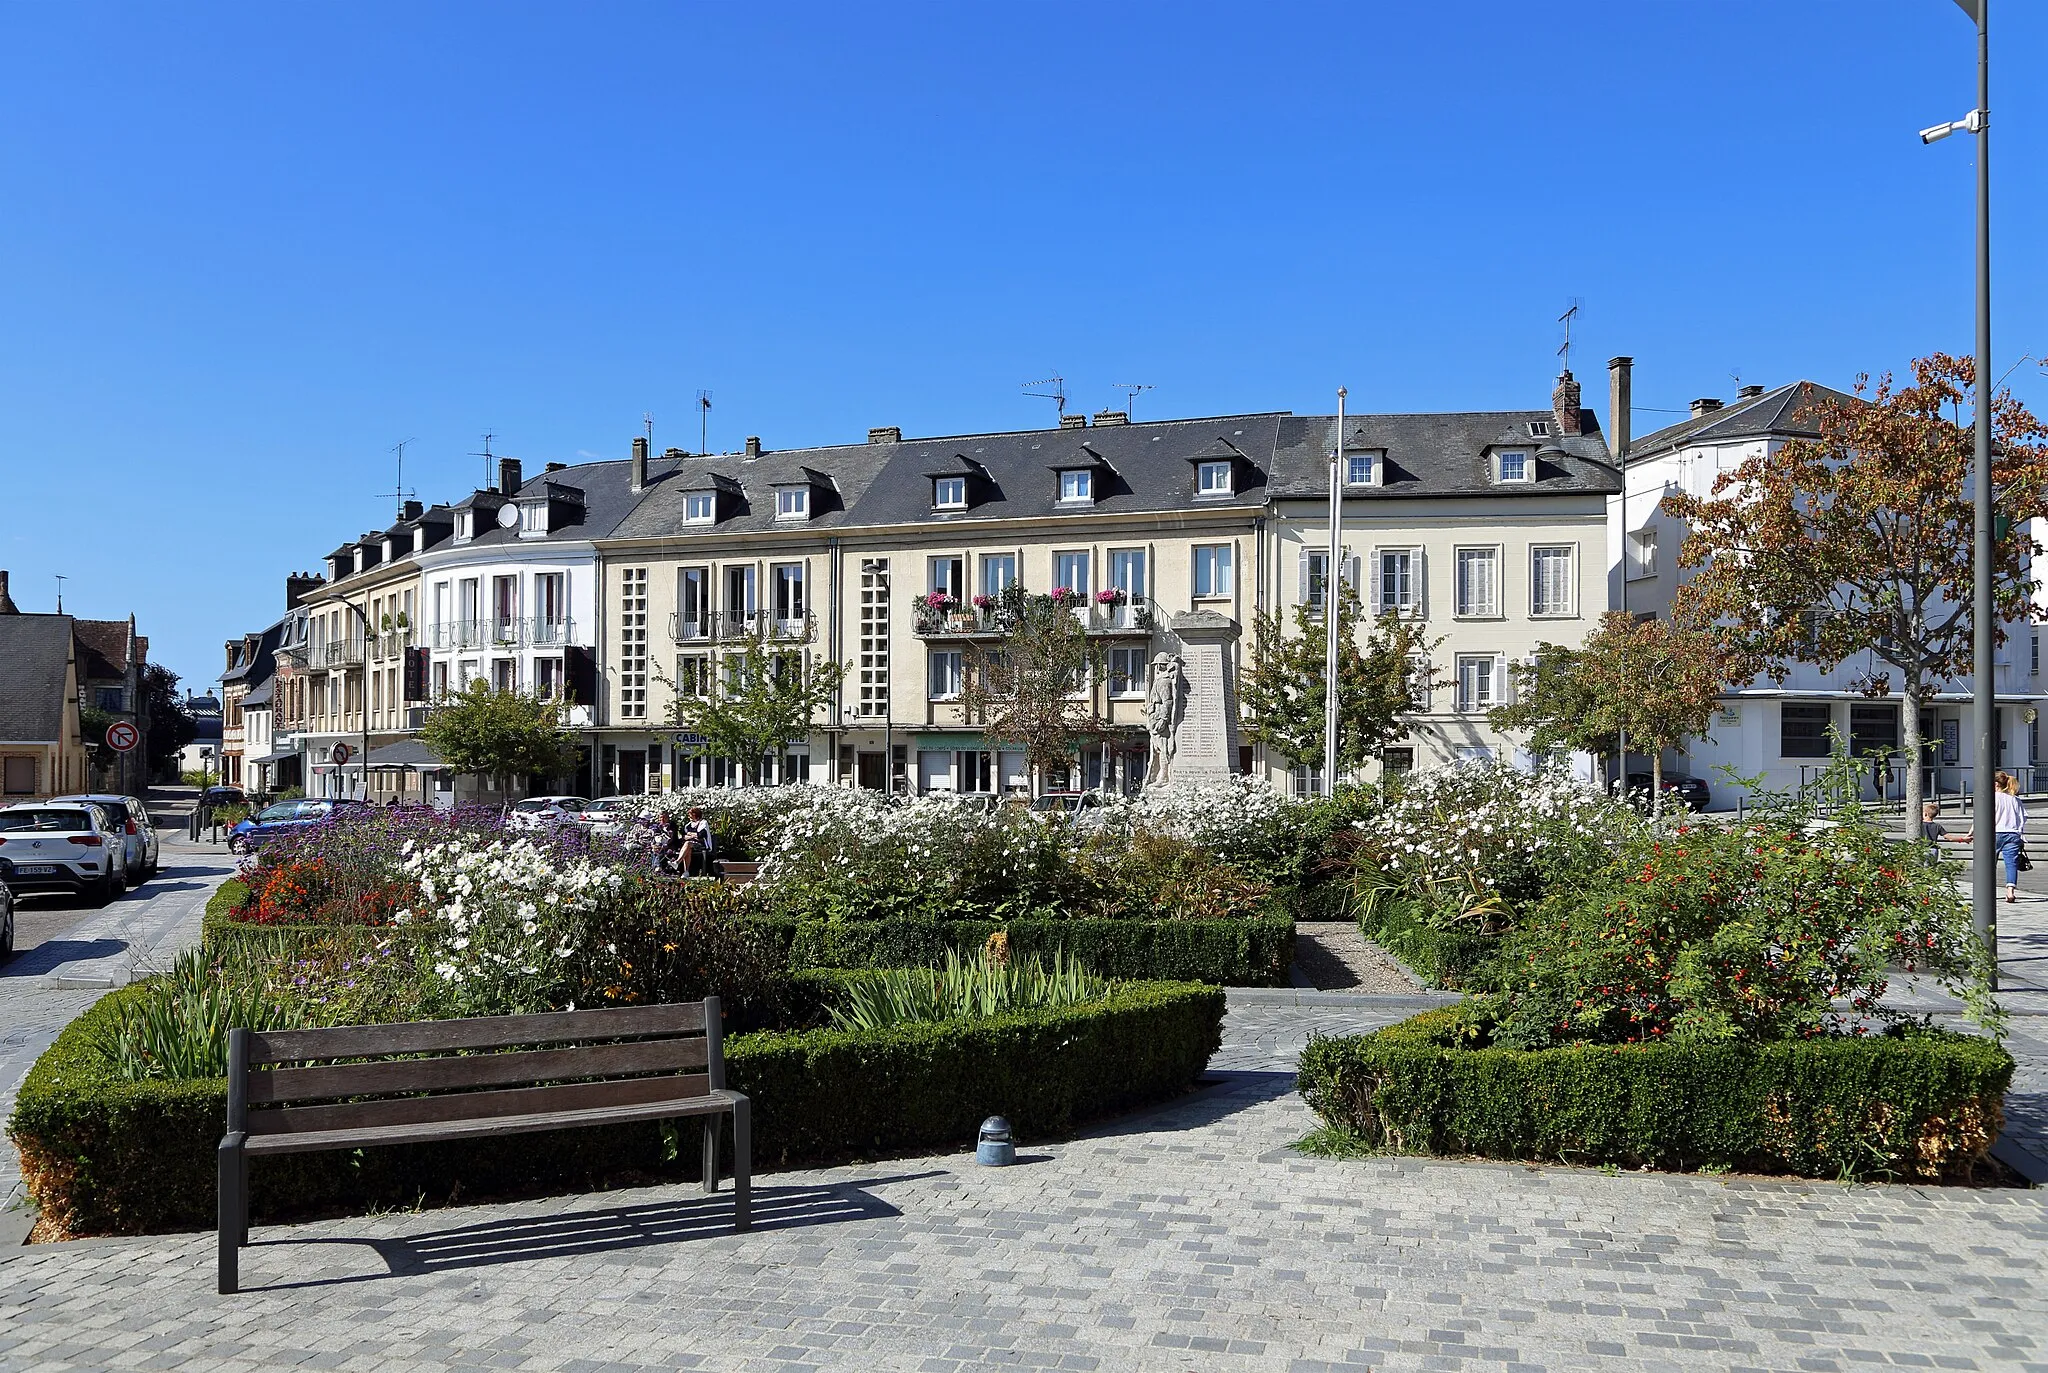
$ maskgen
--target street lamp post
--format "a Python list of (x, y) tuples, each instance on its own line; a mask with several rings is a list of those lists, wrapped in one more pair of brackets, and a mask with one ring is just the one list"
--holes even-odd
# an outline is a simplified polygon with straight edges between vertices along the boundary
[(1923, 143), (1931, 144), (1960, 131), (1977, 137), (1975, 314), (1974, 573), (1972, 592), (1973, 656), (1972, 728), (1975, 744), (1973, 788), (1972, 910), (1974, 930), (1989, 955), (1992, 989), (1997, 985), (1995, 790), (1996, 747), (1993, 630), (1994, 485), (1992, 471), (1992, 396), (1990, 322), (1990, 257), (1988, 143), (1988, 0), (1955, 0), (1977, 25), (1977, 106), (1963, 119), (1920, 131)]

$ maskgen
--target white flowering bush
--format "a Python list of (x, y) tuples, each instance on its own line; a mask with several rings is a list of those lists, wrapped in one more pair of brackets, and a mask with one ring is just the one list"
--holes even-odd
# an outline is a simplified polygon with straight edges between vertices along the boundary
[(1492, 931), (1507, 927), (1522, 906), (1539, 899), (1550, 886), (1583, 877), (1606, 866), (1621, 848), (1644, 832), (1646, 821), (1636, 811), (1561, 772), (1527, 773), (1492, 767), (1460, 767), (1411, 777), (1379, 811), (1353, 823), (1359, 835), (1357, 890), (1367, 907), (1392, 895), (1424, 899), (1437, 916)]
[(442, 842), (405, 845), (402, 867), (416, 887), (416, 902), (397, 913), (394, 922), (421, 930), (420, 955), (430, 975), (426, 984), (443, 1014), (478, 1015), (543, 1011), (559, 1007), (570, 970), (589, 940), (593, 916), (625, 880), (618, 867), (584, 858), (568, 860), (526, 837), (460, 833)]
[(1270, 847), (1286, 812), (1298, 806), (1261, 779), (1242, 774), (1217, 782), (1175, 783), (1146, 789), (1134, 797), (1115, 800), (1104, 810), (1106, 825), (1129, 832), (1144, 832), (1177, 839), (1219, 855), (1238, 855)]

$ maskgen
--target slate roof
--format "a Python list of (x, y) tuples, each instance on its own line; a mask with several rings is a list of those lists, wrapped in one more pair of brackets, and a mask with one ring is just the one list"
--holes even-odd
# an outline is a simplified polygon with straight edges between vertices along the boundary
[[(587, 537), (641, 538), (713, 532), (828, 529), (853, 523), (848, 512), (868, 489), (899, 444), (856, 444), (769, 453), (751, 461), (738, 455), (687, 456), (667, 455), (649, 461), (647, 489), (637, 505), (610, 529)], [(775, 487), (811, 485), (810, 519), (776, 520)], [(685, 520), (685, 495), (712, 490), (722, 492), (721, 517), (714, 526)], [(920, 481), (928, 511), (929, 485)]]
[(274, 654), (281, 640), (288, 616), (274, 623), (259, 634), (254, 650), (246, 660), (233, 669), (223, 673), (220, 680), (225, 683), (246, 681), (256, 685), (243, 699), (245, 706), (253, 701), (257, 689), (267, 690), (267, 685), (274, 672)]
[[(1345, 450), (1384, 451), (1383, 484), (1372, 487), (1347, 487), (1347, 498), (1365, 501), (1451, 496), (1517, 497), (1568, 494), (1610, 494), (1620, 490), (1620, 479), (1592, 414), (1583, 411), (1587, 433), (1577, 436), (1531, 435), (1531, 424), (1555, 421), (1549, 410), (1531, 411), (1364, 415), (1346, 416)], [(1329, 452), (1334, 445), (1335, 416), (1309, 416), (1283, 419), (1273, 464), (1272, 491), (1276, 498), (1327, 498)], [(1492, 449), (1511, 446), (1535, 452), (1535, 479), (1526, 483), (1497, 483), (1492, 480)]]
[[(478, 530), (465, 547), (483, 547), (495, 544), (532, 545), (553, 542), (585, 541), (609, 536), (642, 500), (644, 494), (630, 490), (630, 461), (606, 460), (562, 467), (524, 481), (511, 500), (545, 498), (549, 486), (580, 488), (584, 500), (579, 514), (571, 504), (558, 504), (545, 534), (521, 537), (518, 530), (498, 527), (494, 522)], [(496, 493), (477, 492), (458, 505), (474, 505), (494, 511), (508, 499)], [(673, 459), (661, 458), (649, 460), (649, 483), (652, 488), (656, 471), (671, 472), (677, 464)], [(565, 517), (562, 524), (554, 523), (557, 517)]]
[(1626, 460), (1631, 463), (1693, 443), (1721, 443), (1759, 437), (1809, 438), (1819, 433), (1811, 414), (1815, 402), (1828, 400), (1854, 402), (1855, 396), (1807, 380), (1780, 386), (1753, 398), (1738, 400), (1701, 415), (1632, 440)]
[(8, 666), (0, 674), (0, 742), (59, 742), (64, 738), (66, 668), (74, 656), (75, 622), (71, 616), (51, 614), (18, 614), (0, 616), (0, 662)]
[(118, 679), (125, 678), (127, 669), (129, 622), (77, 619), (74, 623), (78, 646), (76, 669), (81, 681)]
[(254, 687), (242, 698), (241, 705), (245, 710), (258, 708), (272, 704), (274, 696), (275, 679), (273, 675), (267, 677), (260, 686)]

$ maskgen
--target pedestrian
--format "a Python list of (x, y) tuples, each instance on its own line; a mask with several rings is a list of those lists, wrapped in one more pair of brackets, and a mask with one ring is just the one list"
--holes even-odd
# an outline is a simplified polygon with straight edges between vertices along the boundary
[(1922, 812), (1922, 837), (1939, 857), (1939, 843), (1946, 841), (1963, 842), (1963, 836), (1956, 835), (1938, 820), (1939, 806), (1936, 801), (1923, 801)]
[(1997, 850), (2003, 859), (2008, 904), (2016, 901), (2018, 871), (2024, 857), (2025, 811), (2020, 799), (2017, 778), (2000, 769), (1995, 775), (1995, 835)]
[(709, 875), (711, 861), (715, 854), (715, 839), (701, 807), (690, 807), (687, 813), (688, 818), (683, 828), (683, 875), (690, 876)]
[(673, 816), (655, 818), (654, 824), (655, 836), (653, 854), (654, 871), (659, 875), (686, 875), (686, 864), (687, 847), (682, 828)]

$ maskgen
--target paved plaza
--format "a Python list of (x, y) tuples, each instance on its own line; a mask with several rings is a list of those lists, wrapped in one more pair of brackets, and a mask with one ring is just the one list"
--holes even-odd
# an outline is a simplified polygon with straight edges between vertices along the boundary
[[(7, 1249), (0, 1261), (0, 1368), (493, 1368), (595, 1373), (642, 1369), (798, 1370), (1139, 1369), (1867, 1369), (1880, 1367), (2048, 1369), (2048, 1193), (1683, 1177), (1415, 1160), (1340, 1162), (1299, 1157), (1287, 1147), (1315, 1123), (1292, 1090), (1291, 1062), (1310, 1032), (1351, 1033), (1408, 1016), (1432, 999), (1288, 990), (1233, 992), (1225, 1046), (1198, 1094), (1064, 1142), (1027, 1144), (1018, 1167), (980, 1170), (963, 1153), (766, 1176), (754, 1233), (728, 1232), (729, 1202), (681, 1185), (259, 1228), (243, 1260), (243, 1295), (214, 1294), (211, 1233)], [(2017, 1137), (2039, 1155), (2048, 1114), (2048, 898), (2005, 909), (2020, 1076), (2010, 1104)], [(47, 979), (0, 978), (0, 996), (92, 996)]]

